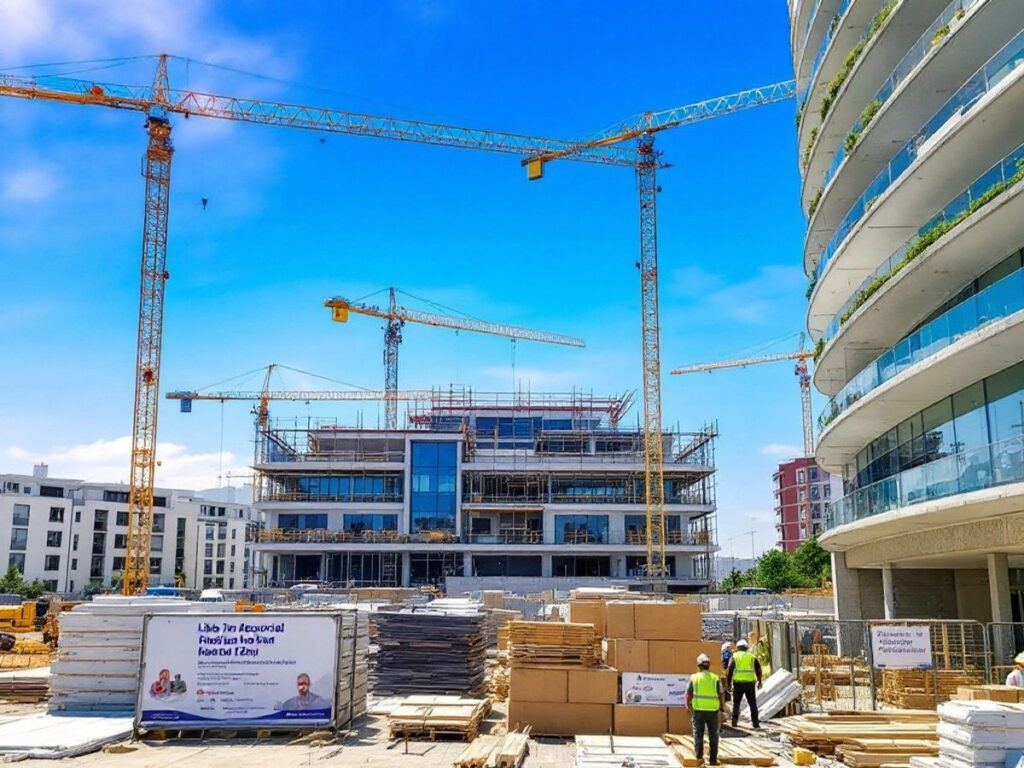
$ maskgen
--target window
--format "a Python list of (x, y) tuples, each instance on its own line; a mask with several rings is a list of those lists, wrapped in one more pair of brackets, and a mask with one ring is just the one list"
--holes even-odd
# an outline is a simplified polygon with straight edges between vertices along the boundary
[(154, 557), (150, 559), (150, 575), (160, 575), (162, 568), (162, 558), (158, 557)]
[(39, 495), (43, 497), (63, 498), (64, 494), (64, 488), (57, 486), (51, 486), (41, 485), (39, 491)]
[(163, 533), (165, 530), (165, 513), (155, 513), (153, 517), (152, 533)]
[(284, 529), (313, 530), (327, 529), (327, 514), (282, 514), (278, 516), (278, 527)]
[(229, 565), (229, 571), (230, 573), (234, 573), (235, 569), (235, 562), (230, 560)]
[(231, 532), (231, 539), (236, 539), (237, 529), (232, 527)]
[(72, 571), (77, 570), (78, 566), (78, 562), (77, 558), (73, 558), (71, 561), (71, 569)]
[(62, 532), (58, 530), (48, 530), (46, 536), (46, 547), (60, 547), (62, 542)]
[(606, 543), (608, 534), (608, 515), (588, 515), (582, 514), (580, 515), (555, 515), (555, 543)]
[(108, 510), (102, 510), (96, 509), (94, 517), (94, 531), (105, 531), (107, 526), (108, 514)]
[(224, 573), (224, 561), (219, 559), (216, 563), (216, 574), (220, 575)]
[(90, 572), (90, 579), (102, 579), (104, 566), (104, 557), (101, 555), (91, 557)]
[(830, 499), (831, 495), (831, 486), (830, 482), (823, 485), (823, 495), (826, 500)]
[(811, 482), (814, 482), (818, 480), (818, 467), (813, 466), (808, 469), (808, 475)]
[(103, 501), (108, 502), (124, 503), (125, 504), (129, 503), (129, 493), (126, 491), (116, 491), (104, 490), (103, 495)]
[(206, 526), (205, 531), (205, 538), (208, 540), (213, 540), (215, 534), (214, 530), (212, 526)]
[(30, 506), (25, 504), (13, 504), (13, 510), (12, 525), (19, 526), (29, 526)]
[(204, 553), (205, 558), (212, 558), (214, 553), (214, 544), (209, 542), (205, 544)]
[(60, 569), (60, 555), (46, 555), (44, 558), (44, 571), (56, 571)]
[(456, 488), (457, 446), (454, 442), (413, 441), (412, 446), (412, 475), (411, 480), (412, 494), (410, 508), (412, 530), (425, 531), (453, 531), (455, 527), (456, 504), (455, 493)]
[(213, 560), (204, 560), (204, 575), (211, 575), (213, 572)]
[(230, 548), (230, 556), (235, 558), (236, 554), (236, 547), (233, 543)]
[(9, 556), (9, 566), (15, 566), (23, 575), (25, 570), (25, 555), (22, 553), (11, 553)]
[(65, 508), (61, 507), (50, 507), (49, 516), (49, 522), (54, 523), (62, 523), (64, 519)]
[(114, 543), (113, 545), (115, 549), (127, 549), (127, 534), (114, 534)]
[(162, 552), (164, 539), (163, 535), (152, 535), (151, 538), (151, 544), (150, 548), (151, 552)]
[(125, 566), (125, 562), (126, 558), (122, 556), (116, 556), (112, 558), (112, 570), (116, 572), (123, 572)]
[(218, 542), (216, 552), (216, 557), (221, 558), (225, 557), (225, 544)]
[(81, 510), (76, 510), (75, 512), (74, 519), (75, 523), (80, 523), (81, 521)]
[(97, 555), (102, 555), (105, 551), (106, 534), (101, 532), (95, 534), (94, 532), (92, 544), (92, 554)]
[(398, 527), (398, 516), (391, 514), (345, 514), (344, 519), (345, 529), (354, 533), (361, 533), (365, 531), (396, 531)]
[(51, 592), (57, 592), (57, 580), (43, 580), (42, 583), (46, 591)]
[(4, 485), (4, 492), (18, 493), (20, 489), (20, 484), (16, 482), (10, 481), (6, 481)]
[(77, 551), (79, 547), (79, 534), (73, 534), (72, 549)]
[(129, 513), (126, 511), (116, 511), (116, 517), (115, 524), (118, 526), (122, 526), (127, 527), (129, 524)]
[(805, 474), (804, 470), (798, 470), (797, 475), (797, 484), (801, 484), (805, 483)]
[(11, 537), (10, 550), (15, 551), (13, 550), (23, 551), (27, 548), (28, 530), (27, 528), (12, 528), (11, 533)]

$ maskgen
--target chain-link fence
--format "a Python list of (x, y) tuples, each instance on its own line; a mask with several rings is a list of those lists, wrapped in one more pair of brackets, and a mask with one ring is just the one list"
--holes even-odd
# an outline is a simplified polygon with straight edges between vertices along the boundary
[(875, 680), (870, 660), (870, 644), (867, 623), (861, 621), (811, 620), (792, 622), (792, 663), (790, 667), (803, 687), (801, 702), (804, 708), (813, 711), (852, 710), (870, 710), (876, 707)]
[(1002, 684), (1009, 673), (1014, 667), (1013, 657), (1024, 650), (1024, 622), (991, 622), (986, 627), (990, 656), (989, 682), (995, 684)]

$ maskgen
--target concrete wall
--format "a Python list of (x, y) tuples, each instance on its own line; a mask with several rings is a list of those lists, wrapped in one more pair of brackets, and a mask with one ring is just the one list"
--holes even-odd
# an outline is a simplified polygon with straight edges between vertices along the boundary
[(992, 610), (987, 570), (957, 569), (954, 573), (957, 609), (958, 618), (987, 622), (993, 621)]

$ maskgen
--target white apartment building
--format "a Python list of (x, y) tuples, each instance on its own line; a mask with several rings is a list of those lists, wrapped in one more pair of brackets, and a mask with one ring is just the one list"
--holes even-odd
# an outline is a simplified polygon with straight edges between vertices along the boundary
[[(121, 484), (96, 483), (74, 479), (49, 478), (46, 464), (36, 465), (33, 475), (0, 474), (0, 564), (17, 566), (27, 580), (41, 580), (50, 591), (72, 594), (97, 586), (109, 586), (113, 577), (123, 572), (128, 524), (128, 487)], [(188, 490), (155, 489), (151, 566), (151, 584), (203, 589), (211, 586), (237, 590), (247, 585), (251, 566), (248, 546), (256, 526), (252, 505), (210, 500)]]
[[(348, 427), (326, 419), (276, 420), (259, 432), (257, 507), (265, 523), (254, 546), (258, 584), (285, 586), (306, 581), (343, 585), (443, 585), (448, 576), (516, 578), (516, 584), (561, 584), (565, 589), (582, 580), (641, 582), (645, 579), (646, 547), (643, 434), (619, 425), (630, 398), (531, 394), (488, 394), (444, 391), (409, 416), (406, 428), (389, 430)], [(691, 433), (664, 432), (665, 546), (669, 589), (680, 592), (707, 589), (711, 578), (711, 560), (718, 549), (714, 529), (714, 427)]]
[(815, 457), (819, 466), (844, 478), (843, 496), (831, 502), (820, 543), (833, 552), (833, 573), (839, 618), (957, 618), (1004, 622), (1024, 620), (1024, 308), (1024, 6), (1022, 0), (790, 0), (791, 42), (798, 95), (797, 127), (803, 208), (808, 218), (802, 264), (809, 279), (807, 325), (816, 346), (814, 384), (830, 400), (820, 418)]

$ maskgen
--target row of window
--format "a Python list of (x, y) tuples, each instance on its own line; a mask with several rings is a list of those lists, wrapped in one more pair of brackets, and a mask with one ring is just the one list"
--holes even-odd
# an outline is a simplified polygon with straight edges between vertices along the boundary
[(847, 493), (907, 470), (949, 456), (1024, 435), (1024, 363), (1020, 363), (969, 386), (921, 411), (879, 437), (856, 455), (856, 475), (847, 485)]

